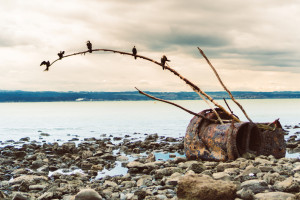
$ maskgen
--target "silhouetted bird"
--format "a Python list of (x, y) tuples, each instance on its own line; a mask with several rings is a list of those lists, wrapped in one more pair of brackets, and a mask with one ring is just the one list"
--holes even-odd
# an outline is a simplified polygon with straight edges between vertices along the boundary
[(63, 53), (64, 55), (65, 51), (61, 51), (57, 54), (59, 57), (59, 59), (62, 59), (63, 57)]
[(163, 57), (161, 59), (161, 64), (163, 68), (164, 71), (165, 67), (165, 63), (166, 61), (170, 62), (170, 60), (168, 60), (168, 59), (164, 54)]
[(134, 46), (132, 50), (132, 52), (134, 56), (135, 60), (137, 58), (136, 55), (137, 54), (137, 50), (135, 46)]
[(89, 41), (87, 41), (87, 47), (89, 51), (89, 53), (92, 53), (92, 43)]
[(48, 71), (50, 66), (50, 62), (48, 61), (43, 61), (40, 65), (40, 66), (45, 65), (46, 65), (46, 69), (43, 71)]

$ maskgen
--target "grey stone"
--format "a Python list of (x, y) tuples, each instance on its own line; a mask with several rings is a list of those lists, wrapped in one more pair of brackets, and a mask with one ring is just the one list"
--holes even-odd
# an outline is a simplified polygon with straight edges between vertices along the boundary
[(215, 180), (219, 180), (230, 181), (232, 179), (229, 174), (228, 174), (225, 172), (216, 172), (218, 173), (213, 173), (212, 176)]
[(257, 200), (286, 200), (290, 199), (292, 200), (295, 195), (290, 193), (280, 192), (269, 192), (267, 193), (259, 193), (254, 195), (254, 198)]
[(135, 186), (136, 184), (136, 182), (134, 181), (125, 181), (121, 182), (121, 184), (122, 185), (126, 188), (130, 188)]
[(202, 163), (198, 162), (196, 163), (192, 163), (187, 169), (187, 170), (191, 170), (198, 174), (204, 171), (205, 169), (206, 171), (206, 168)]
[(237, 196), (241, 198), (241, 199), (248, 200), (252, 200), (254, 198), (254, 194), (251, 190), (247, 190), (243, 188), (244, 189), (242, 189), (238, 191), (237, 192)]
[(45, 200), (52, 199), (53, 195), (53, 192), (47, 192), (45, 193), (36, 199), (39, 200)]
[(277, 182), (275, 183), (274, 186), (277, 190), (285, 192), (299, 192), (300, 189), (299, 184), (293, 177), (290, 177), (284, 180), (285, 181)]
[(254, 180), (250, 180), (246, 181), (241, 184), (241, 188), (247, 190), (251, 190), (254, 194), (259, 193), (264, 191), (269, 190), (268, 184), (265, 182), (267, 181), (255, 179)]
[(12, 200), (29, 200), (31, 199), (27, 197), (22, 194), (18, 193), (17, 193), (13, 196)]

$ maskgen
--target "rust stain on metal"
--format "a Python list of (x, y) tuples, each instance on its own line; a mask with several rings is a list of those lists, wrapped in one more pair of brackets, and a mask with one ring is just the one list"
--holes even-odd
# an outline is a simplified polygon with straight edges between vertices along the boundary
[[(249, 122), (233, 123), (218, 124), (210, 122), (207, 120), (195, 116), (190, 122), (187, 128), (186, 135), (184, 141), (184, 145), (186, 157), (191, 160), (198, 159), (220, 161), (233, 160), (244, 155), (244, 154), (249, 153), (256, 155), (273, 155), (277, 158), (285, 157), (285, 144), (283, 131), (278, 120), (274, 122), (274, 129), (271, 130), (260, 128), (259, 124)], [(211, 119), (216, 119), (216, 115), (209, 109), (199, 113)], [(230, 120), (230, 116), (223, 113), (220, 109), (216, 109), (221, 118)]]

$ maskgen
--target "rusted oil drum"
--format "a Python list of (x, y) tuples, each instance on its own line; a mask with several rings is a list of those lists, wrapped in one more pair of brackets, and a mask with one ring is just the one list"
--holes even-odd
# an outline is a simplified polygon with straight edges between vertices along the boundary
[[(229, 160), (233, 160), (244, 155), (244, 154), (249, 153), (256, 155), (273, 155), (277, 158), (285, 156), (285, 145), (282, 129), (278, 129), (263, 131), (254, 123), (247, 122), (218, 124), (195, 116), (190, 122), (187, 128), (186, 135), (184, 141), (184, 148), (187, 159), (192, 160), (200, 159), (203, 160), (224, 161)], [(211, 119), (216, 119), (215, 115), (210, 108), (199, 113)], [(226, 116), (220, 109), (216, 109), (222, 119), (230, 119), (230, 116)], [(275, 137), (275, 142), (270, 142), (270, 137)]]

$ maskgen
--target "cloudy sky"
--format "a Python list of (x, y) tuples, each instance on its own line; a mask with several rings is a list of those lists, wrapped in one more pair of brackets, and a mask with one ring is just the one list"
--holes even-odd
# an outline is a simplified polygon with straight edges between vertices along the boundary
[(164, 53), (171, 60), (170, 65), (184, 76), (196, 84), (204, 91), (218, 91), (222, 90), (213, 73), (197, 49), (198, 46), (204, 51), (230, 90), (249, 91), (300, 91), (300, 1), (242, 0), (189, 0), (185, 1), (179, 0), (160, 1), (156, 0), (75, 0), (0, 0), (0, 51), (1, 55), (0, 70), (0, 90), (59, 91), (133, 91), (135, 86), (145, 91), (192, 91), (183, 82), (168, 71), (163, 71), (159, 66), (140, 59), (134, 60), (133, 57), (104, 52), (81, 55), (63, 59), (51, 67), (49, 72), (44, 72), (40, 64), (43, 60), (55, 60), (59, 51), (64, 50), (67, 54), (86, 50), (86, 41), (90, 40), (95, 48), (105, 48), (131, 52), (132, 46), (137, 46), (138, 54), (146, 56), (158, 61)]

